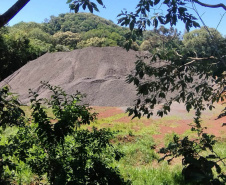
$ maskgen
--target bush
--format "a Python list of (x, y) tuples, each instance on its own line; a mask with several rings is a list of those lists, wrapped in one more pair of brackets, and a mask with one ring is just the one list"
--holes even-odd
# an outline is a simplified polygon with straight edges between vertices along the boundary
[[(40, 180), (46, 175), (50, 184), (126, 184), (129, 182), (124, 182), (117, 169), (111, 165), (114, 160), (120, 160), (121, 154), (108, 142), (114, 135), (108, 130), (104, 129), (98, 130), (94, 127), (92, 131), (86, 130), (82, 130), (79, 128), (81, 124), (87, 124), (96, 119), (96, 113), (90, 113), (91, 108), (81, 103), (81, 99), (83, 96), (79, 93), (69, 96), (60, 87), (54, 87), (47, 83), (42, 83), (44, 87), (49, 89), (53, 94), (49, 100), (39, 99), (38, 94), (30, 90), (32, 114), (30, 119), (26, 121), (23, 118), (24, 124), (20, 125), (17, 133), (6, 138), (7, 142), (2, 142), (0, 146), (1, 156), (1, 175), (2, 183), (6, 183), (16, 179), (21, 183), (21, 169), (26, 169), (28, 174), (31, 170)], [(11, 111), (17, 108), (21, 111), (19, 104), (13, 105), (14, 109), (9, 109), (3, 108), (4, 111), (12, 115), (7, 122), (1, 116), (0, 124), (3, 120), (8, 125), (14, 122), (24, 116), (24, 113), (18, 117), (16, 113), (14, 116)], [(8, 90), (6, 95), (0, 102), (4, 107), (8, 107), (10, 103), (16, 97), (11, 97), (7, 96)], [(50, 117), (44, 105), (49, 106), (55, 117)], [(8, 89), (5, 87), (0, 92)]]

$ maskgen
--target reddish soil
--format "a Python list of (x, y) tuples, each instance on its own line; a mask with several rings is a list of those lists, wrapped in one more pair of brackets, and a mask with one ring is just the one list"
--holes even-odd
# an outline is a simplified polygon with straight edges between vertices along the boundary
[(175, 133), (178, 134), (183, 134), (183, 133), (191, 128), (188, 124), (191, 123), (191, 120), (180, 120), (182, 121), (174, 122), (178, 124), (178, 126), (176, 127), (172, 127), (168, 126), (160, 125), (160, 133), (162, 134), (154, 135), (153, 134), (154, 139), (163, 139), (165, 134)]
[[(169, 126), (164, 125), (160, 125), (160, 134), (152, 136), (156, 139), (163, 139), (165, 134), (170, 133), (183, 134), (187, 131), (191, 129), (191, 126), (188, 125), (194, 121), (192, 119), (190, 119), (185, 120), (175, 120), (173, 126), (170, 126), (169, 120), (168, 122)], [(226, 122), (226, 117), (220, 118), (221, 119), (216, 119), (216, 116), (214, 116), (210, 118), (203, 118), (203, 122), (202, 120), (203, 126), (207, 127), (207, 129), (205, 131), (206, 133), (215, 135), (217, 137), (224, 138), (225, 136), (226, 130), (226, 126), (222, 126), (224, 122), (225, 124)], [(186, 112), (183, 113), (186, 114)], [(176, 126), (177, 125), (179, 126)]]
[(149, 120), (145, 121), (144, 120), (144, 125), (147, 127), (151, 125), (151, 121)]
[(226, 117), (223, 117), (219, 119), (217, 119), (214, 117), (213, 116), (210, 120), (206, 121), (206, 125), (205, 126), (207, 127), (206, 132), (214, 135), (217, 137), (225, 137), (226, 131), (226, 127), (225, 122), (226, 124)]
[[(181, 105), (176, 104), (172, 106), (172, 110), (169, 115), (165, 116), (162, 120), (160, 117), (155, 116), (149, 120), (144, 118), (140, 120), (137, 119), (131, 120), (132, 117), (125, 116), (119, 119), (114, 121), (114, 122), (125, 123), (142, 122), (145, 127), (149, 127), (152, 124), (156, 124), (158, 125), (160, 134), (153, 135), (153, 138), (157, 141), (163, 141), (165, 134), (175, 133), (181, 135), (190, 130), (192, 127), (188, 125), (193, 122), (193, 117), (195, 117), (194, 112), (188, 113), (187, 112), (182, 105)], [(224, 106), (217, 106), (215, 110), (213, 111), (206, 111), (203, 113), (202, 120), (202, 125), (208, 128), (205, 131), (206, 133), (215, 135), (217, 138), (221, 138), (223, 139), (225, 138), (226, 130), (226, 117), (220, 118), (221, 119), (216, 119), (223, 107)], [(98, 118), (105, 118), (117, 115), (123, 113), (123, 110), (119, 108), (113, 107), (95, 107), (95, 110), (100, 113), (99, 114)], [(135, 132), (140, 130), (141, 129), (138, 124), (137, 126), (133, 126), (132, 128)], [(110, 127), (114, 125), (110, 123), (106, 123), (105, 127)]]
[(116, 107), (104, 107), (106, 108), (102, 107), (101, 108), (99, 107), (93, 107), (95, 111), (99, 113), (98, 115), (98, 119), (105, 118), (117, 115), (118, 114), (124, 113), (125, 112), (121, 109)]

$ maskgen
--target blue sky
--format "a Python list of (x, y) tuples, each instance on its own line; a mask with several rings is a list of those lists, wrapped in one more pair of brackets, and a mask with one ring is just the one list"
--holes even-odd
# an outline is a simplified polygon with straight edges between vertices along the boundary
[[(27, 22), (34, 21), (39, 23), (43, 22), (45, 18), (49, 18), (52, 14), (56, 16), (61, 13), (66, 13), (70, 12), (69, 7), (66, 3), (67, 0), (32, 0), (10, 21), (9, 25), (12, 25), (22, 21)], [(117, 16), (125, 7), (129, 11), (134, 11), (138, 0), (102, 0), (106, 6), (106, 10), (100, 7), (100, 13), (93, 13), (102, 17), (113, 21), (117, 24)], [(199, 12), (205, 22), (207, 26), (216, 28), (218, 24), (221, 17), (224, 13), (223, 9), (215, 9), (205, 8), (197, 6)], [(3, 0), (0, 3), (0, 13), (3, 13), (18, 0)], [(220, 25), (217, 29), (224, 35), (226, 35), (226, 14), (222, 20)], [(222, 2), (222, 0), (205, 0), (204, 3), (217, 3)], [(184, 30), (184, 26), (181, 22), (177, 25), (177, 29), (183, 32)], [(163, 8), (163, 12), (165, 11)]]

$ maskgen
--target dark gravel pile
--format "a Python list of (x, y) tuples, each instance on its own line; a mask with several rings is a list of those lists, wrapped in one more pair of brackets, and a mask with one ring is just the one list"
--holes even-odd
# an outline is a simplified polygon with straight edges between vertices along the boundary
[(101, 47), (103, 48), (92, 47), (80, 49), (69, 52), (48, 53), (33, 61), (31, 61), (0, 83), (0, 87), (6, 84), (10, 85), (11, 91), (18, 94), (21, 101), (25, 104), (29, 102), (28, 88), (37, 91), (41, 97), (48, 97), (48, 90), (41, 88), (40, 81), (47, 81), (52, 85), (61, 86), (67, 93), (72, 94), (78, 90), (82, 93), (88, 94), (84, 101), (94, 106), (112, 106), (119, 107), (132, 105), (133, 101), (136, 97), (136, 92), (134, 86), (125, 82), (126, 77), (134, 67), (134, 62), (137, 60), (135, 56), (140, 54), (132, 50), (127, 52), (125, 49), (118, 47)]

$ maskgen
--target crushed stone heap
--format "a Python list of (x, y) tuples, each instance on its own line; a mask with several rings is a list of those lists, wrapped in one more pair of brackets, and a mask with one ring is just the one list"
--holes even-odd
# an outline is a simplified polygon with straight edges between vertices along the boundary
[(136, 97), (135, 85), (131, 84), (127, 84), (125, 81), (127, 76), (134, 68), (134, 63), (137, 59), (136, 56), (140, 53), (132, 50), (127, 52), (125, 49), (118, 47), (90, 47), (88, 48), (80, 49), (69, 52), (47, 53), (35, 60), (31, 61), (1, 82), (0, 83), (0, 87), (7, 84), (11, 87), (11, 91), (17, 93), (22, 103), (25, 104), (29, 103), (29, 97), (28, 88), (39, 93), (41, 97), (49, 97), (49, 92), (41, 87), (40, 81), (47, 81), (52, 85), (56, 85), (61, 87), (69, 94), (73, 94), (78, 91), (87, 95), (83, 102), (93, 106), (112, 106), (117, 107), (130, 106), (134, 104), (134, 100)]

